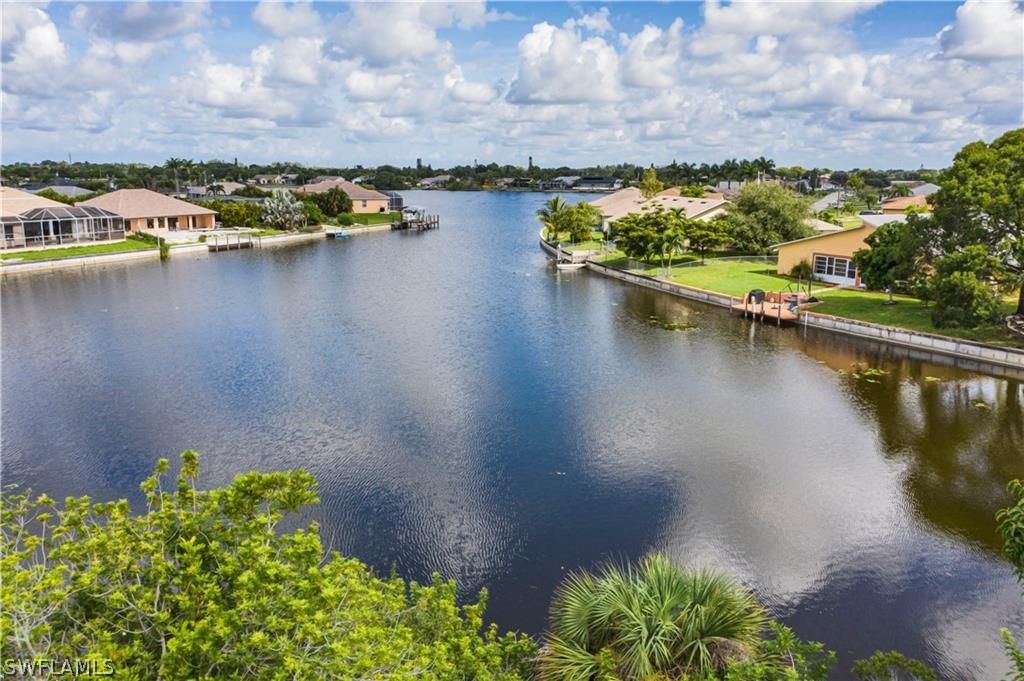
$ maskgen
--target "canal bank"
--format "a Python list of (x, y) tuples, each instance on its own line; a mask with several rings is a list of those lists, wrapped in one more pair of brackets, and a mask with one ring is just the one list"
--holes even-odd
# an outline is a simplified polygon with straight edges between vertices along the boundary
[[(42, 260), (27, 262), (17, 262), (0, 264), (0, 277), (35, 274), (65, 270), (83, 269), (92, 267), (131, 262), (143, 262), (160, 259), (159, 248), (115, 253), (65, 257), (52, 260)], [(343, 232), (352, 236), (358, 236), (392, 230), (391, 224), (357, 227), (345, 227), (325, 226), (324, 230), (314, 232), (256, 237), (252, 246), (259, 248), (269, 248), (332, 238), (334, 233)], [(205, 253), (211, 250), (207, 243), (190, 243), (170, 247), (170, 260), (179, 255)]]
[[(958, 359), (964, 369), (986, 371), (1013, 370), (1012, 377), (1024, 373), (1024, 351), (979, 343), (936, 334), (932, 334), (896, 327), (892, 327), (809, 311), (803, 311), (798, 325), (907, 348), (922, 352), (926, 362), (930, 354)], [(587, 269), (602, 275), (691, 300), (729, 309), (735, 304), (741, 302), (739, 298), (718, 292), (688, 286), (622, 270), (591, 259), (587, 261)], [(541, 247), (549, 254), (557, 257), (557, 249), (541, 237)]]

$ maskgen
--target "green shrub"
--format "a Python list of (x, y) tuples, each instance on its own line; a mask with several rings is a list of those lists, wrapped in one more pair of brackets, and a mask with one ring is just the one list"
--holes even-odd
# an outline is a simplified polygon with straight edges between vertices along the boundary
[(159, 256), (161, 260), (167, 260), (170, 256), (170, 244), (165, 240), (161, 238), (159, 245)]
[(207, 234), (203, 234), (199, 236), (198, 241), (200, 243), (205, 243), (207, 240)]
[(973, 328), (982, 324), (996, 322), (1002, 315), (1000, 293), (986, 281), (999, 278), (1002, 269), (999, 261), (983, 246), (976, 245), (967, 247), (938, 259), (935, 264), (935, 273), (929, 282), (929, 298), (935, 303), (931, 319), (937, 328), (955, 327), (964, 328)]
[(127, 237), (133, 239), (153, 245), (158, 245), (160, 240), (156, 236), (144, 231), (137, 231)]
[(339, 215), (337, 219), (340, 225), (345, 226), (350, 226), (355, 224), (355, 218), (349, 213)]
[(878, 650), (872, 657), (855, 662), (853, 669), (853, 674), (858, 681), (938, 681), (934, 671), (920, 661), (907, 657), (896, 651), (882, 652)]
[(302, 470), (242, 474), (224, 488), (201, 489), (197, 453), (185, 451), (177, 480), (167, 480), (168, 462), (161, 459), (153, 476), (142, 484), (147, 506), (133, 512), (126, 500), (95, 504), (87, 497), (69, 497), (62, 506), (45, 496), (3, 494), (0, 510), (0, 611), (0, 637), (6, 658), (85, 658), (114, 661), (115, 678), (180, 680), (201, 679), (405, 679), (517, 681), (528, 677), (536, 647), (531, 639), (482, 624), (487, 594), (464, 606), (457, 604), (455, 583), (435, 575), (428, 584), (407, 583), (396, 577), (378, 577), (359, 561), (325, 551), (316, 523), (286, 532), (277, 528), (283, 519), (318, 501), (315, 478)]

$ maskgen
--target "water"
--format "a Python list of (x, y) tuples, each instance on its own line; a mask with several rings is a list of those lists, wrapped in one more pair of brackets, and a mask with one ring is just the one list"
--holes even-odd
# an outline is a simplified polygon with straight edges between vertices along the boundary
[[(331, 546), (409, 578), (425, 579), (432, 570), (457, 579), (466, 594), (489, 587), (489, 615), (504, 627), (542, 632), (549, 596), (567, 570), (663, 549), (680, 561), (718, 566), (737, 575), (803, 637), (822, 640), (841, 654), (837, 678), (846, 678), (851, 661), (882, 647), (925, 658), (949, 679), (998, 679), (1008, 668), (997, 638), (1000, 625), (1024, 630), (1021, 598), (1000, 546), (992, 514), (1009, 501), (1005, 482), (1024, 473), (1024, 390), (1021, 383), (913, 361), (900, 351), (831, 336), (751, 324), (728, 314), (581, 272), (557, 273), (537, 247), (535, 210), (547, 196), (536, 194), (409, 193), (407, 201), (442, 215), (442, 230), (420, 234), (386, 234), (229, 254), (175, 256), (169, 264), (151, 262), (3, 281), (3, 479), (52, 493), (140, 499), (138, 485), (157, 459), (191, 447), (201, 451), (205, 482), (218, 485), (249, 469), (307, 468), (319, 478), (323, 504), (313, 512)], [(872, 382), (838, 374), (856, 361), (890, 372)], [(696, 325), (692, 331), (667, 331), (650, 318)]]

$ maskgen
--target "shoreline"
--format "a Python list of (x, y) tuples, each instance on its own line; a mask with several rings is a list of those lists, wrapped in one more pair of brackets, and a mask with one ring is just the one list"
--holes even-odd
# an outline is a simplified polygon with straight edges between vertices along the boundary
[[(974, 371), (1009, 370), (1018, 378), (1024, 377), (1024, 351), (897, 327), (892, 327), (808, 311), (801, 313), (797, 326), (814, 329), (904, 348), (922, 353), (927, 356), (939, 356), (955, 359), (961, 368)], [(626, 271), (587, 259), (586, 269), (606, 277), (695, 301), (731, 310), (733, 304), (741, 300), (737, 297), (722, 293), (684, 285)], [(542, 249), (553, 257), (557, 249), (541, 237), (540, 242)]]
[[(111, 264), (159, 259), (159, 248), (123, 252), (75, 256), (55, 259), (13, 263), (0, 265), (0, 277), (28, 275), (72, 269), (80, 269)], [(265, 248), (328, 239), (332, 233), (343, 232), (356, 236), (384, 231), (391, 231), (391, 223), (377, 225), (342, 227), (327, 224), (320, 231), (259, 237), (255, 248)], [(170, 247), (172, 262), (175, 255), (197, 253), (210, 253), (207, 243), (189, 243)]]

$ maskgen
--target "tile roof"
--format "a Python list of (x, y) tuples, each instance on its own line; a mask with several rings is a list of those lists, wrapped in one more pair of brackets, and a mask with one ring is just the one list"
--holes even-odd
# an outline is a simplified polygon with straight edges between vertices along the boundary
[(67, 207), (66, 204), (11, 187), (2, 186), (0, 190), (0, 217), (16, 216), (36, 208), (58, 208)]
[(349, 198), (353, 200), (388, 200), (387, 196), (378, 191), (365, 188), (343, 179), (329, 180), (311, 184), (307, 184), (297, 188), (296, 191), (307, 193), (318, 193), (325, 192), (336, 187), (342, 189)]
[(153, 217), (161, 217), (216, 214), (216, 211), (183, 201), (146, 189), (121, 189), (81, 202), (81, 205), (101, 207), (129, 219)]

